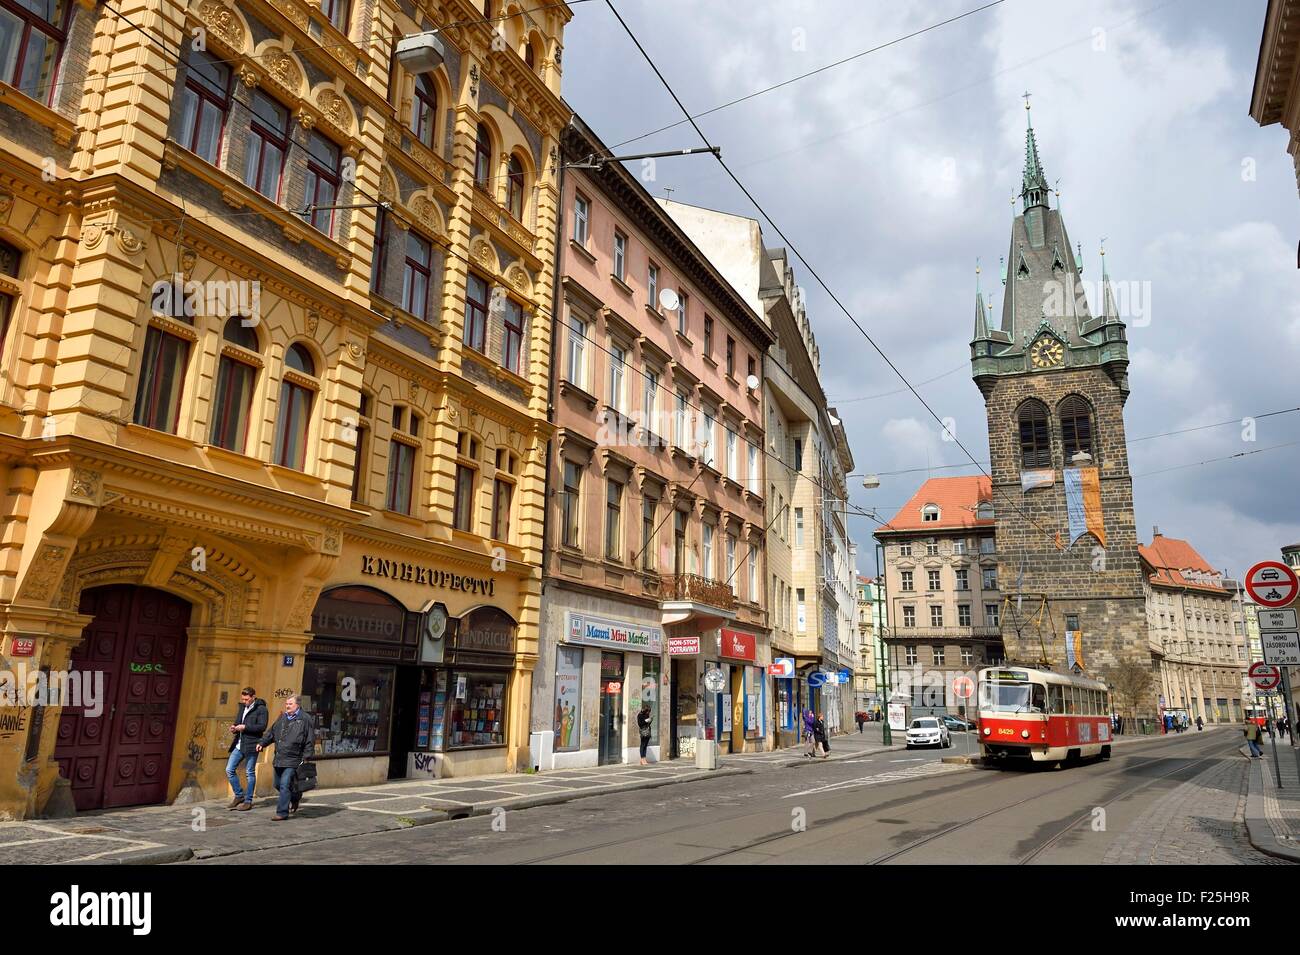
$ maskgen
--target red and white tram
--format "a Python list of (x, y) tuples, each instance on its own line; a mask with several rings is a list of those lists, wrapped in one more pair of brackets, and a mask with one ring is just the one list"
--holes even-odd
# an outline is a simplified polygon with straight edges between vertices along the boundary
[(981, 669), (978, 685), (979, 712), (978, 729), (982, 755), (986, 761), (1029, 760), (1039, 763), (1072, 763), (1088, 757), (1110, 758), (1112, 733), (1110, 696), (1104, 683), (1092, 679), (1029, 667), (1011, 666)]

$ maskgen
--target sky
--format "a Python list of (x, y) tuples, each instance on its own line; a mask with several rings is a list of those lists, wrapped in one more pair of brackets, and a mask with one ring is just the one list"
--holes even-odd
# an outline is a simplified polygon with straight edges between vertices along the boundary
[[(1023, 163), (1027, 91), (1044, 170), (1057, 189), (1071, 241), (1081, 244), (1085, 281), (1099, 278), (1103, 238), (1109, 279), (1129, 295), (1130, 395), (1125, 412), (1139, 541), (1150, 542), (1153, 524), (1166, 536), (1188, 539), (1212, 565), (1234, 576), (1300, 539), (1300, 412), (1262, 416), (1300, 406), (1300, 273), (1296, 267), (1300, 197), (1283, 127), (1261, 128), (1248, 116), (1266, 0), (1075, 0), (1059, 3), (1007, 1), (699, 120), (702, 129), (787, 238), (785, 242), (708, 155), (658, 161), (652, 193), (761, 220), (765, 245), (796, 248), (977, 460), (988, 458), (984, 403), (968, 372), (977, 275), (997, 322), (1002, 311), (999, 257), (1006, 255)], [(615, 6), (693, 114), (976, 9), (989, 0), (915, 3), (849, 0), (614, 0)], [(879, 489), (850, 478), (852, 504), (889, 519), (927, 477), (979, 473), (952, 441), (796, 257), (794, 265), (822, 356), (822, 385), (846, 425), (857, 473), (880, 473)], [(610, 147), (683, 118), (603, 0), (577, 2), (565, 36), (563, 96)], [(614, 149), (626, 153), (701, 145), (689, 124)], [(870, 519), (853, 517), (861, 573), (875, 573)]]

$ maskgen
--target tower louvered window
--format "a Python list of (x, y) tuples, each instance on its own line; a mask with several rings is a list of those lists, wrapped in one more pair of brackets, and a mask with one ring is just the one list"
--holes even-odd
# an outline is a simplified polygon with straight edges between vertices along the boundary
[(1064, 459), (1067, 465), (1076, 453), (1081, 452), (1093, 455), (1093, 428), (1090, 408), (1082, 398), (1071, 396), (1063, 401), (1059, 407), (1059, 412)]
[(1018, 420), (1022, 467), (1026, 469), (1045, 468), (1051, 466), (1051, 455), (1047, 413), (1045, 408), (1040, 402), (1030, 401), (1023, 405), (1018, 414)]

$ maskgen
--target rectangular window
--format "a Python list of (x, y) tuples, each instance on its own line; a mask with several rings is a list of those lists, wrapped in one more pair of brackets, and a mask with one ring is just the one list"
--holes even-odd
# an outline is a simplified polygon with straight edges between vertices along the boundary
[(930, 626), (936, 628), (943, 628), (943, 610), (942, 606), (932, 606), (930, 608)]
[(348, 22), (349, 0), (320, 0), (320, 8), (333, 26), (344, 34), (348, 34)]
[(522, 351), (524, 320), (523, 306), (508, 297), (505, 302), (503, 321), (502, 366), (516, 374), (522, 375)]
[(912, 556), (912, 546), (910, 542), (903, 542), (899, 544), (899, 556)]
[(678, 332), (685, 337), (688, 333), (688, 295), (682, 290), (679, 294), (678, 321)]
[(463, 531), (473, 531), (473, 505), (475, 470), (467, 465), (458, 463), (456, 467), (456, 478), (454, 502), (454, 528)]
[(674, 443), (678, 448), (687, 449), (688, 400), (684, 392), (678, 391), (675, 398), (674, 421)]
[(245, 183), (273, 202), (278, 202), (284, 165), (289, 146), (289, 114), (287, 109), (258, 90), (253, 90), (249, 120), (249, 137), (245, 165)]
[(464, 342), (466, 346), (485, 354), (487, 343), (487, 322), (489, 302), (489, 291), (487, 282), (471, 272), (467, 277), (465, 313)]
[(643, 375), (642, 426), (647, 429), (657, 434), (659, 430), (655, 420), (656, 408), (656, 398), (659, 385), (659, 377), (658, 373), (647, 368)]
[(388, 510), (403, 514), (411, 514), (411, 499), (415, 467), (416, 449), (412, 446), (403, 442), (394, 440), (390, 443), (389, 466), (386, 506)]
[(647, 280), (647, 306), (658, 313), (660, 307), (658, 301), (659, 287), (659, 270), (657, 266), (652, 263), (648, 265)]
[(756, 367), (756, 362), (754, 356), (747, 356), (747, 376), (746, 387), (752, 390), (749, 379), (753, 379), (757, 380)]
[(918, 659), (917, 648), (913, 645), (907, 645), (905, 648), (905, 661), (907, 665), (915, 665)]
[(796, 588), (796, 620), (797, 632), (802, 633), (806, 631), (807, 622), (806, 617), (805, 588)]
[(586, 326), (582, 321), (571, 315), (568, 321), (569, 329), (568, 333), (569, 343), (566, 377), (569, 382), (580, 388), (585, 388), (585, 360)]
[(182, 393), (190, 346), (190, 342), (151, 326), (147, 332), (140, 370), (134, 417), (135, 423), (149, 428), (175, 434), (178, 426)]
[(727, 336), (726, 344), (725, 363), (726, 374), (730, 377), (734, 377), (735, 365), (735, 341), (731, 336)]
[(993, 567), (991, 568), (984, 568), (982, 571), (982, 581), (984, 590), (997, 590), (998, 586), (997, 577), (997, 569)]
[(370, 285), (371, 292), (382, 294), (387, 260), (389, 233), (388, 212), (382, 207), (377, 210)]
[(932, 649), (932, 656), (934, 665), (941, 666), (945, 664), (945, 648), (941, 646), (934, 646)]
[(621, 507), (623, 488), (621, 483), (611, 480), (607, 480), (607, 498), (605, 540), (605, 555), (608, 560), (621, 561)]
[(564, 485), (562, 499), (562, 545), (574, 548), (579, 548), (579, 519), (581, 499), (581, 469), (577, 463), (565, 460), (564, 465)]
[[(231, 70), (226, 64), (199, 50), (191, 49), (184, 87), (181, 96), (181, 123), (178, 143), (215, 166), (218, 162), (225, 118), (229, 108), (229, 94), (231, 82)], [(5, 19), (5, 11), (0, 7), (0, 25)]]
[(726, 580), (730, 587), (733, 594), (737, 593), (737, 586), (735, 581), (736, 561), (736, 538), (728, 533), (725, 538), (725, 558)]
[(953, 555), (962, 555), (966, 554), (966, 541), (963, 539), (958, 539), (953, 542)]
[(679, 575), (686, 573), (687, 514), (680, 510), (674, 510), (674, 565), (674, 573)]
[(748, 599), (753, 603), (759, 603), (758, 584), (758, 550), (756, 546), (750, 545), (749, 549), (748, 564), (748, 574), (749, 578), (748, 585)]
[(427, 319), (428, 294), (431, 272), (432, 252), (431, 245), (412, 230), (407, 232), (406, 252), (403, 276), (402, 307), (417, 318), (423, 320)]
[(804, 509), (800, 507), (794, 508), (794, 543), (796, 547), (804, 547)]
[(759, 454), (759, 447), (755, 444), (747, 444), (748, 466), (748, 490), (754, 494), (760, 494), (761, 482)]
[(642, 527), (642, 570), (652, 572), (656, 570), (655, 550), (654, 541), (656, 526), (656, 501), (647, 497), (643, 500)]
[(914, 589), (913, 582), (913, 571), (909, 570), (904, 570), (900, 572), (901, 583), (900, 584), (900, 590), (905, 591), (911, 591)]
[(973, 664), (974, 660), (973, 648), (969, 646), (963, 646), (960, 648), (961, 662), (964, 666), (970, 666)]
[(707, 410), (703, 415), (703, 426), (700, 438), (700, 459), (707, 466), (716, 466), (717, 462), (714, 460), (713, 447), (714, 427), (715, 419)]
[(958, 616), (958, 625), (962, 627), (969, 627), (972, 625), (971, 608), (970, 604), (960, 604), (957, 606)]
[(702, 526), (701, 559), (702, 564), (701, 575), (706, 578), (712, 580), (715, 574), (713, 548), (714, 526), (706, 522)]
[(903, 608), (903, 627), (915, 627), (915, 606), (906, 604)]
[(999, 617), (1000, 609), (998, 604), (994, 603), (984, 605), (985, 615), (985, 625), (991, 627), (995, 627), (999, 626)]
[(61, 58), (61, 48), (66, 39), (65, 29), (68, 21), (68, 9), (73, 5), (67, 0), (18, 0), (0, 5), (0, 80), (10, 84), (34, 99), (45, 103), (51, 99), (52, 81)]
[(726, 431), (726, 446), (727, 476), (734, 481), (738, 481), (739, 474), (738, 451), (738, 441), (736, 433), (728, 428)]
[[(362, 503), (366, 484), (365, 476), (368, 459), (369, 436), (370, 430), (368, 425), (364, 420), (357, 422), (351, 500), (355, 503)], [(367, 413), (367, 406), (368, 396), (362, 393), (360, 414), (363, 418)]]
[(616, 230), (614, 236), (613, 261), (613, 274), (620, 281), (626, 281), (626, 251), (627, 239), (625, 235)]
[(979, 544), (980, 554), (995, 554), (995, 537), (980, 537)]
[(936, 569), (927, 570), (928, 586), (928, 590), (932, 592), (941, 590), (940, 581), (940, 571)]
[(339, 146), (313, 130), (309, 135), (307, 148), (308, 156), (306, 186), (304, 198), (307, 219), (313, 227), (325, 234), (332, 236), (336, 205), (339, 197), (341, 177), (341, 150)]
[(801, 473), (803, 461), (803, 442), (801, 438), (794, 438), (794, 470)]
[(926, 540), (926, 556), (937, 556), (939, 553), (939, 547), (938, 542), (933, 538)]
[(509, 541), (510, 514), (514, 485), (510, 482), (497, 478), (494, 482), (493, 510), (491, 535), (494, 540), (503, 541)]
[(624, 376), (626, 357), (626, 351), (621, 346), (613, 345), (609, 352), (609, 383), (608, 402), (611, 407), (620, 413), (624, 411)]
[(957, 591), (965, 591), (969, 589), (969, 572), (967, 568), (958, 568), (953, 572), (955, 573), (956, 587)]
[(574, 217), (573, 240), (580, 246), (586, 247), (589, 231), (590, 202), (579, 194), (575, 198), (574, 211)]
[(704, 354), (707, 356), (712, 356), (713, 328), (713, 319), (707, 315), (704, 318), (703, 345)]

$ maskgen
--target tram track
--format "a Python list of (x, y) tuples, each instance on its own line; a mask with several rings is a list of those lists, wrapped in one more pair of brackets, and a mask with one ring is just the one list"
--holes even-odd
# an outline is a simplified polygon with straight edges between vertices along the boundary
[[(1074, 780), (1046, 791), (1029, 796), (1005, 806), (996, 807), (868, 861), (867, 866), (884, 864), (991, 817), (1051, 796), (1074, 786)], [(1221, 758), (1223, 753), (1210, 752), (1191, 763), (1184, 763), (1160, 775), (1146, 779), (1112, 796), (1099, 805), (1104, 808), (1173, 776), (1216, 758)], [(1016, 865), (1025, 865), (1056, 844), (1079, 824), (1092, 818), (1092, 809), (1076, 817), (1029, 852), (1014, 861)], [(1098, 776), (1113, 776), (1125, 771), (1118, 766), (1111, 770), (1103, 772)], [(1159, 756), (1160, 761), (1187, 759), (1183, 755)]]

